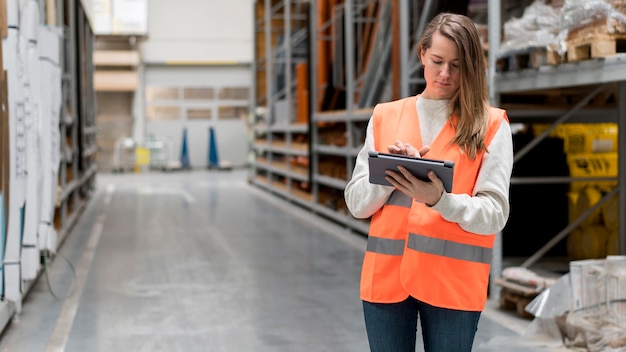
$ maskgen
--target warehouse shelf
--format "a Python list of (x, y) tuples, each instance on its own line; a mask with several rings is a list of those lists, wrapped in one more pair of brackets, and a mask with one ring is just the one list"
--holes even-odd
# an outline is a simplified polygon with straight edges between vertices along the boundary
[(310, 208), (312, 200), (310, 193), (301, 191), (296, 189), (290, 191), (287, 185), (278, 181), (274, 180), (270, 181), (269, 178), (259, 175), (252, 180), (253, 184), (257, 185), (264, 189), (280, 196), (290, 201), (292, 201), (303, 207)]
[(308, 146), (304, 145), (294, 146), (289, 147), (283, 142), (275, 142), (271, 145), (267, 142), (257, 140), (253, 146), (255, 150), (259, 153), (273, 152), (290, 156), (304, 156), (308, 157), (309, 154), (308, 150)]
[[(503, 104), (501, 107), (507, 110), (507, 114), (510, 119), (517, 122), (550, 122), (566, 114), (570, 109), (554, 107), (553, 109), (545, 106), (516, 106)], [(600, 116), (603, 122), (618, 122), (619, 115), (615, 108), (586, 108), (575, 112), (569, 119), (570, 122), (598, 122)]]
[(289, 125), (257, 125), (256, 128), (257, 133), (285, 132), (298, 133), (308, 133), (309, 128), (308, 124), (291, 124)]
[(283, 0), (259, 0), (254, 3), (255, 11), (255, 75), (255, 90), (252, 111), (261, 111), (252, 125), (252, 137), (250, 143), (253, 155), (251, 166), (251, 182), (303, 205), (311, 202), (311, 195), (308, 189), (310, 178), (308, 163), (310, 157), (308, 111), (308, 100), (298, 88), (303, 86), (301, 74), (306, 72), (305, 65), (308, 53), (308, 5), (307, 1)]
[(89, 126), (83, 128), (83, 134), (86, 135), (90, 135), (97, 134), (99, 130), (100, 129), (96, 126)]
[(92, 88), (90, 77), (92, 70), (90, 64), (92, 48), (90, 43), (93, 39), (93, 35), (86, 11), (81, 2), (69, 0), (56, 2), (63, 11), (57, 11), (57, 23), (64, 24), (64, 49), (61, 53), (63, 66), (62, 82), (63, 86), (63, 102), (61, 112), (61, 139), (67, 141), (65, 147), (61, 154), (61, 159), (68, 167), (60, 168), (58, 185), (62, 188), (57, 202), (56, 217), (58, 221), (56, 225), (60, 237), (64, 237), (71, 228), (82, 211), (83, 207), (77, 205), (85, 203), (85, 199), (89, 198), (89, 189), (93, 190), (97, 168), (95, 164), (86, 163), (85, 159), (90, 159), (91, 155), (84, 155), (86, 151), (97, 150), (95, 143), (88, 143), (85, 131), (93, 128), (93, 107), (96, 99), (88, 93)]
[[(92, 70), (91, 59), (93, 33), (82, 0), (59, 0), (47, 2), (47, 6), (56, 6), (56, 18), (51, 19), (43, 16), (38, 17), (44, 25), (46, 20), (52, 20), (61, 28), (59, 61), (62, 72), (60, 76), (61, 100), (58, 129), (59, 166), (57, 179), (52, 182), (57, 191), (54, 207), (53, 224), (57, 236), (56, 241), (58, 248), (62, 245), (82, 214), (95, 187), (95, 179), (97, 172), (97, 166), (92, 160), (97, 148), (93, 137), (97, 131), (92, 124), (95, 98), (92, 94), (93, 83), (91, 79)], [(0, 304), (0, 330), (10, 323), (13, 316), (21, 312), (24, 299), (29, 292), (33, 284), (45, 269), (39, 266), (35, 280), (20, 278), (21, 297), (13, 302), (4, 297)], [(53, 256), (44, 260), (54, 260), (55, 255), (49, 251), (41, 251), (40, 256)]]
[(315, 175), (314, 180), (318, 183), (322, 185), (328, 186), (339, 190), (343, 190), (348, 182), (346, 180), (342, 179), (335, 178), (322, 175)]
[(535, 69), (528, 69), (499, 73), (495, 77), (493, 89), (499, 93), (507, 93), (540, 89), (558, 88), (606, 83), (622, 81), (626, 81), (626, 54), (619, 54), (603, 59), (596, 59), (564, 63), (557, 65), (545, 65)]
[(371, 116), (373, 112), (373, 108), (362, 108), (360, 109), (355, 109), (350, 112), (343, 110), (328, 111), (318, 112), (314, 115), (314, 119), (319, 122), (330, 122), (353, 121), (368, 121)]
[(274, 174), (290, 178), (290, 179), (298, 181), (308, 181), (308, 169), (305, 173), (301, 170), (289, 170), (287, 164), (274, 161), (262, 160), (262, 158), (258, 158), (256, 161), (258, 168), (268, 171)]
[(67, 218), (73, 214), (68, 207), (68, 202), (77, 203), (79, 197), (84, 196), (84, 191), (94, 190), (96, 170), (93, 151), (98, 151), (94, 136), (83, 132), (95, 128), (94, 113), (95, 96), (93, 94), (93, 82), (91, 77), (93, 72), (92, 58), (93, 46), (93, 33), (88, 19), (85, 10), (80, 3), (70, 0), (66, 0), (56, 5), (63, 6), (64, 11), (57, 11), (59, 18), (56, 23), (64, 23), (64, 44), (65, 50), (62, 51), (63, 72), (63, 93), (62, 118), (65, 128), (61, 128), (61, 139), (67, 141), (67, 148), (61, 157), (69, 168), (60, 168), (59, 183), (63, 195), (57, 210), (60, 214), (60, 229), (66, 228)]
[(349, 157), (354, 157), (359, 152), (360, 148), (351, 148), (334, 146), (324, 145), (314, 145), (314, 151), (320, 154), (340, 156)]
[(91, 145), (91, 146), (84, 150), (82, 154), (83, 159), (84, 158), (87, 158), (94, 157), (97, 152), (99, 151), (99, 147), (96, 145)]

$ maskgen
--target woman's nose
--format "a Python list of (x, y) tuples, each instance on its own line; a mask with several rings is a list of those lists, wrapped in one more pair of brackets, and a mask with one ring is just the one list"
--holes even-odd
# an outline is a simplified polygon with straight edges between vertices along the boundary
[(440, 72), (440, 76), (443, 78), (448, 78), (450, 75), (450, 66), (448, 64), (444, 64)]

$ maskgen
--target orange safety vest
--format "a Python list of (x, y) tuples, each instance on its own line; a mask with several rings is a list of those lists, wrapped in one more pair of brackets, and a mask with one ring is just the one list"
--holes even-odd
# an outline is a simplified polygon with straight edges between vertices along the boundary
[[(408, 232), (408, 222), (409, 214), (413, 200), (396, 189), (383, 206), (371, 217), (367, 243), (362, 267), (360, 288), (361, 298), (366, 301), (386, 303), (399, 302), (407, 298), (408, 294), (402, 287), (400, 283), (400, 266)], [(421, 137), (419, 133), (419, 123), (416, 111), (416, 96), (394, 102), (378, 104), (373, 111), (373, 126), (375, 149), (382, 152), (388, 152), (387, 147), (399, 140), (417, 146), (421, 144)]]
[[(361, 299), (371, 302), (390, 303), (402, 301), (410, 295), (431, 305), (453, 309), (481, 311), (486, 301), (490, 262), (495, 235), (477, 235), (462, 230), (457, 224), (446, 221), (439, 214), (422, 203), (413, 201), (399, 191), (394, 191), (386, 203), (371, 219), (367, 246), (361, 274)], [(378, 105), (373, 112), (373, 124), (376, 151), (387, 151), (387, 146), (398, 140), (410, 143), (418, 149), (422, 146), (421, 135), (415, 104), (417, 96)], [(475, 161), (463, 156), (457, 146), (448, 144), (454, 137), (454, 128), (447, 123), (430, 146), (429, 158), (455, 161), (455, 169), (464, 171), (454, 173), (452, 194), (472, 194), (484, 152), (478, 154)], [(503, 120), (507, 119), (504, 110), (491, 108), (489, 125), (485, 142), (488, 146)]]

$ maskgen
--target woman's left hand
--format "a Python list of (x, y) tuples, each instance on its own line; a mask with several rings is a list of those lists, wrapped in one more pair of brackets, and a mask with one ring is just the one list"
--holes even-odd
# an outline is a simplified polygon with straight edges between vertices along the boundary
[(386, 180), (403, 193), (411, 198), (424, 203), (429, 206), (435, 205), (440, 199), (444, 191), (443, 183), (437, 176), (434, 171), (430, 170), (428, 174), (430, 181), (422, 181), (411, 174), (407, 169), (402, 166), (398, 166), (400, 173), (390, 170), (386, 170)]

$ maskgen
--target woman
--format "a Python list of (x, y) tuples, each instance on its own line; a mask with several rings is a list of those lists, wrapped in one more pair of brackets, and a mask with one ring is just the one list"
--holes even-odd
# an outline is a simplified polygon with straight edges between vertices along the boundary
[[(371, 351), (415, 351), (418, 314), (421, 324), (423, 340), (426, 352), (471, 351), (479, 319), (487, 299), (490, 265), (495, 234), (504, 228), (509, 214), (509, 188), (513, 162), (512, 135), (505, 111), (489, 106), (485, 61), (478, 34), (472, 20), (462, 15), (443, 13), (436, 16), (426, 28), (419, 44), (419, 56), (424, 69), (425, 89), (416, 96), (377, 105), (369, 122), (364, 146), (358, 155), (352, 177), (345, 189), (346, 205), (356, 218), (371, 218), (367, 247), (362, 267), (361, 288), (365, 322)], [(446, 193), (438, 177), (431, 171), (429, 175), (430, 182), (417, 179), (400, 166), (398, 173), (388, 169), (386, 178), (394, 187), (369, 184), (368, 152), (372, 150), (435, 159), (452, 160), (455, 164), (452, 192)]]

